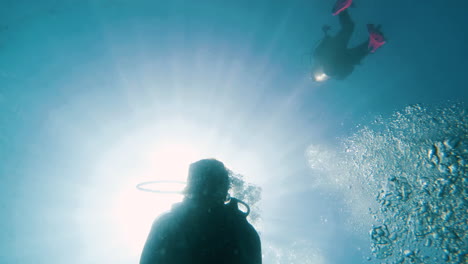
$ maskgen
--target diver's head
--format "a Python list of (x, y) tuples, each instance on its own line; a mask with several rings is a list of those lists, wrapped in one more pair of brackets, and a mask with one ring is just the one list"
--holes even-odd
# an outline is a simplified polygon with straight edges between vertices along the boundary
[(229, 180), (230, 171), (225, 167), (223, 163), (215, 159), (203, 159), (191, 164), (189, 168), (188, 182), (185, 190), (185, 194), (187, 198), (200, 202), (221, 203), (225, 201), (228, 193), (230, 183)]

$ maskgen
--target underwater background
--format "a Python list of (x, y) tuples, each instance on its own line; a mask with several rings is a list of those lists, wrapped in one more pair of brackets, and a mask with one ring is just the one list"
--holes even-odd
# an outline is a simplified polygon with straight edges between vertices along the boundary
[(264, 263), (295, 263), (318, 264), (347, 263), (468, 263), (468, 166), (467, 63), (468, 17), (464, 12), (468, 4), (462, 1), (387, 1), (357, 0), (349, 12), (357, 24), (351, 46), (367, 38), (366, 23), (381, 24), (388, 42), (362, 62), (346, 80), (314, 85), (310, 79), (310, 53), (322, 37), (322, 25), (331, 25), (333, 34), (339, 29), (337, 18), (331, 15), (334, 0), (241, 0), (237, 1), (127, 0), (0, 0), (0, 263), (136, 263), (153, 219), (182, 199), (180, 195), (158, 195), (138, 191), (134, 185), (149, 180), (185, 180), (188, 164), (201, 158), (216, 157), (241, 176), (235, 183), (233, 194), (250, 202), (254, 211), (251, 219), (261, 235)]

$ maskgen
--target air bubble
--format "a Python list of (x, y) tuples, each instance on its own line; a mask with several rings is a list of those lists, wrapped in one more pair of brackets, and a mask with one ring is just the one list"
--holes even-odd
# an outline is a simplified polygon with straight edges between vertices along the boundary
[(363, 128), (345, 142), (345, 149), (357, 150), (352, 152), (347, 152), (343, 162), (347, 166), (339, 168), (338, 172), (349, 172), (348, 179), (354, 179), (369, 193), (378, 193), (374, 198), (377, 208), (371, 211), (372, 216), (379, 224), (370, 231), (371, 248), (375, 258), (383, 260), (387, 263), (411, 263), (440, 264), (442, 255), (447, 264), (467, 263), (462, 250), (467, 248), (468, 235), (465, 230), (468, 219), (468, 130), (467, 114), (456, 107), (430, 110), (420, 106), (411, 106), (387, 119), (382, 119), (375, 131), (370, 127)]
[(432, 245), (432, 240), (429, 238), (427, 238), (425, 242), (424, 246), (429, 247)]

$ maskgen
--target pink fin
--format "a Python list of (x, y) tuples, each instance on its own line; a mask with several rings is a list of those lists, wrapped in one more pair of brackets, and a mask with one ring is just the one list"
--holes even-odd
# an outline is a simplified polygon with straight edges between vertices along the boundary
[(369, 37), (369, 43), (368, 47), (369, 47), (371, 53), (373, 53), (379, 48), (386, 43), (386, 42), (382, 34), (376, 30), (372, 24), (368, 24), (367, 27), (368, 27)]
[(352, 2), (352, 0), (337, 0), (334, 7), (332, 11), (332, 13), (335, 17), (337, 15), (351, 6)]

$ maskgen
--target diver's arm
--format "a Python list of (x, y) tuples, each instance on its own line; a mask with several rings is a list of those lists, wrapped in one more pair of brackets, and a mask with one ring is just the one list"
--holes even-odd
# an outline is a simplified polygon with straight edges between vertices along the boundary
[(261, 246), (261, 242), (258, 233), (255, 232), (254, 245), (254, 250), (253, 263), (256, 264), (262, 264), (262, 259)]
[(262, 262), (261, 243), (260, 238), (257, 232), (252, 225), (248, 223), (248, 228), (247, 230), (248, 234), (248, 238), (245, 242), (247, 245), (247, 249), (248, 247), (251, 251), (249, 253), (249, 264), (261, 264)]
[(152, 227), (145, 244), (140, 258), (140, 264), (150, 264), (155, 263), (153, 259), (155, 258), (155, 254), (158, 237), (157, 233), (156, 232), (156, 222), (155, 222)]
[(161, 251), (164, 250), (163, 246), (165, 243), (166, 237), (163, 233), (165, 228), (163, 226), (165, 221), (164, 217), (160, 217), (162, 218), (156, 220), (153, 224), (142, 252), (140, 259), (140, 264), (157, 264), (162, 263), (162, 258), (161, 260), (162, 255), (163, 255)]

